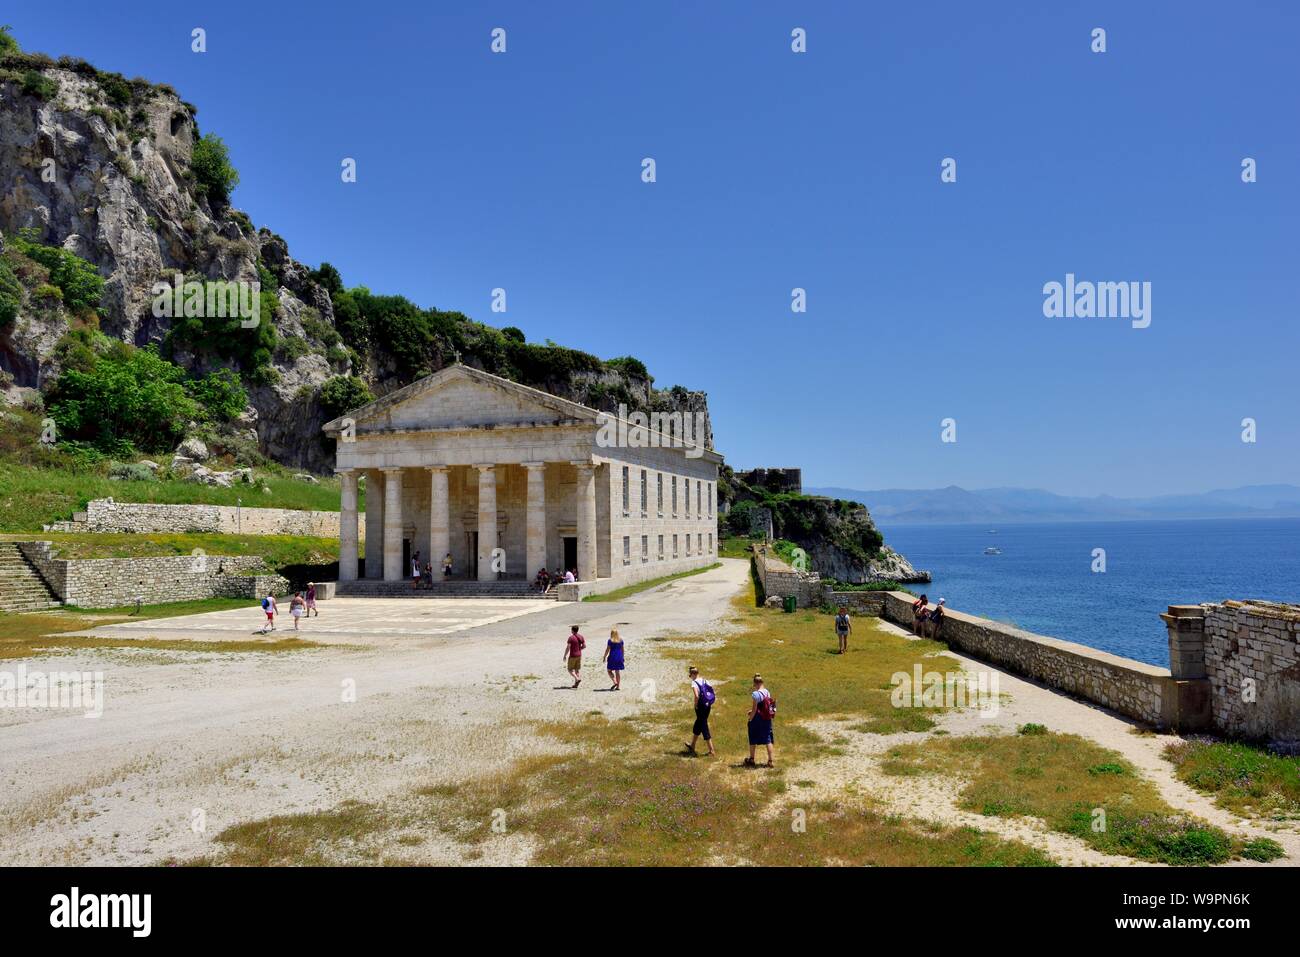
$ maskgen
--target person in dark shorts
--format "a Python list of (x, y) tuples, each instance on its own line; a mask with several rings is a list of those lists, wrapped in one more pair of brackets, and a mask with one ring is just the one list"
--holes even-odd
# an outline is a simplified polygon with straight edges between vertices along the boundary
[(848, 637), (852, 630), (849, 616), (847, 606), (840, 606), (835, 619), (835, 629), (839, 644), (839, 654), (844, 654), (847, 650)]
[(765, 686), (761, 675), (755, 674), (753, 678), (753, 685), (748, 723), (749, 756), (744, 761), (745, 766), (756, 767), (755, 754), (757, 746), (766, 746), (768, 759), (766, 767), (774, 767), (773, 749), (774, 745), (773, 721), (775, 710), (775, 701)]
[(922, 636), (928, 615), (928, 595), (922, 594), (918, 600), (912, 604), (913, 617), (912, 630), (918, 636)]
[(940, 598), (934, 609), (930, 611), (927, 620), (929, 636), (932, 639), (937, 639), (942, 625), (945, 613), (944, 607), (946, 600), (945, 598)]
[(581, 664), (582, 652), (585, 648), (585, 639), (579, 632), (579, 625), (571, 625), (571, 632), (566, 642), (565, 658), (569, 674), (573, 677), (574, 682), (572, 687), (576, 689), (581, 683)]
[(692, 755), (696, 754), (696, 745), (701, 736), (708, 747), (707, 754), (711, 756), (715, 754), (708, 722), (715, 697), (711, 686), (701, 676), (697, 667), (691, 666), (688, 671), (691, 682), (695, 719), (693, 727), (693, 738), (686, 746), (686, 750)]

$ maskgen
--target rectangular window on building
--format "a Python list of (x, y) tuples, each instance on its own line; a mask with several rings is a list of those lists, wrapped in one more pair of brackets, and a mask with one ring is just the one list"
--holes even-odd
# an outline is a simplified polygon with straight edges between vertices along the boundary
[(688, 519), (690, 516), (690, 506), (691, 502), (690, 493), (690, 479), (683, 479), (684, 495), (684, 514)]
[(703, 551), (703, 546), (702, 533), (697, 533), (697, 553), (702, 555)]
[(672, 516), (676, 519), (678, 511), (678, 479), (674, 475), (671, 480), (671, 494)]
[(623, 564), (630, 564), (630, 536), (623, 536)]
[(641, 535), (641, 561), (646, 563), (649, 559), (649, 544), (648, 535)]
[(714, 513), (715, 489), (714, 483), (707, 483), (708, 516), (712, 518)]
[(657, 560), (663, 561), (664, 557), (664, 535), (658, 535), (657, 540)]
[(696, 513), (698, 518), (703, 518), (702, 497), (702, 482), (697, 482), (696, 487)]
[(664, 497), (663, 474), (658, 472), (657, 477), (657, 515), (662, 518), (664, 511)]
[(648, 512), (648, 479), (646, 470), (642, 469), (640, 473), (640, 511), (643, 518), (647, 516)]
[(679, 536), (675, 533), (672, 537), (672, 556), (675, 560), (679, 555)]
[(630, 511), (630, 503), (629, 466), (622, 466), (622, 510), (624, 516), (628, 516)]
[(685, 536), (685, 556), (690, 557), (692, 553), (691, 548), (691, 536), (688, 532)]
[(714, 550), (714, 538), (713, 533), (708, 533), (708, 548), (709, 554), (713, 554)]

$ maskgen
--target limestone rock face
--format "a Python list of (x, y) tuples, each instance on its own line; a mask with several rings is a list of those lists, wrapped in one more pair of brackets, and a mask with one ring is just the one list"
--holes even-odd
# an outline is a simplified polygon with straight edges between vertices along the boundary
[[(182, 278), (254, 283), (274, 276), (278, 306), (272, 321), (281, 345), (308, 342), (311, 349), (277, 348), (271, 374), (245, 384), (251, 404), (234, 424), (240, 440), (256, 439), (259, 453), (291, 467), (322, 473), (332, 470), (334, 449), (319, 430), (327, 419), (316, 396), (331, 376), (357, 374), (377, 397), (406, 385), (384, 343), (376, 343), (362, 368), (353, 368), (352, 354), (311, 337), (333, 328), (335, 313), (330, 293), (312, 278), (312, 270), (293, 259), (284, 240), (267, 229), (254, 230), (248, 216), (205, 195), (190, 166), (199, 134), (190, 108), (168, 87), (134, 87), (129, 104), (113, 103), (89, 65), (61, 61), (37, 69), (58, 88), (48, 99), (25, 91), (20, 82), (0, 81), (0, 238), (28, 230), (35, 242), (65, 248), (95, 265), (105, 280), (100, 326), (104, 333), (135, 345), (162, 344), (172, 327), (172, 318), (154, 313), (154, 285)], [(631, 409), (699, 413), (707, 447), (713, 447), (706, 395), (679, 387), (658, 391), (640, 363), (625, 362), (601, 372), (525, 371), (488, 366), (499, 358), (486, 351), (461, 355), (459, 360), (604, 411), (616, 411), (623, 402)], [(4, 397), (46, 386), (60, 374), (55, 348), (70, 326), (63, 310), (27, 303), (15, 324), (0, 333), (0, 370), (13, 375)], [(207, 354), (197, 355), (174, 343), (173, 362), (200, 376), (226, 363)], [(449, 350), (435, 348), (428, 357), (428, 373), (456, 360)]]

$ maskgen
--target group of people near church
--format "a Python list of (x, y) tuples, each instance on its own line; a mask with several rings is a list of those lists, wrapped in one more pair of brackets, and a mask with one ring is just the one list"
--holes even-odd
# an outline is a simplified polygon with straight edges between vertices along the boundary
[(572, 583), (577, 581), (576, 570), (557, 567), (553, 573), (548, 571), (543, 565), (536, 574), (533, 585), (536, 590), (543, 594), (547, 594), (560, 583)]
[[(767, 759), (764, 767), (774, 768), (774, 739), (773, 724), (776, 712), (776, 701), (766, 687), (762, 675), (754, 674), (747, 723), (749, 754), (743, 761), (744, 766), (757, 768), (756, 756), (757, 748), (765, 747)], [(694, 718), (691, 740), (684, 745), (686, 755), (696, 755), (698, 742), (703, 739), (709, 756), (716, 754), (709, 723), (712, 709), (717, 699), (715, 691), (693, 664), (688, 670)], [(622, 674), (626, 667), (624, 641), (617, 629), (612, 629), (601, 659), (613, 683), (608, 691), (620, 691)], [(572, 625), (565, 644), (564, 657), (569, 675), (573, 680), (572, 688), (577, 689), (582, 681), (581, 671), (586, 642), (577, 625)]]

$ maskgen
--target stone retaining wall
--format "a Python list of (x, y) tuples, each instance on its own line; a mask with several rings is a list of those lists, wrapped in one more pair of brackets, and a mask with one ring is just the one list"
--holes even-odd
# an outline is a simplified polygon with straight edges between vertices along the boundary
[(144, 605), (222, 597), (254, 598), (273, 589), (278, 596), (289, 589), (288, 581), (277, 575), (256, 574), (263, 568), (262, 558), (255, 556), (181, 556), (150, 558), (70, 560), (54, 558), (50, 542), (19, 543), (19, 547), (58, 596), (67, 604), (90, 608), (114, 607), (133, 604), (138, 598)]
[(819, 576), (815, 573), (798, 571), (776, 555), (768, 546), (754, 545), (752, 549), (752, 563), (763, 590), (763, 598), (795, 596), (798, 607), (821, 607), (823, 587)]
[[(252, 535), (291, 535), (337, 538), (339, 534), (339, 512), (207, 505), (181, 505), (146, 503), (119, 503), (110, 498), (89, 501), (85, 511), (75, 514), (73, 522), (62, 522), (46, 527), (50, 531), (173, 533), (195, 532)], [(363, 512), (358, 515), (359, 534), (364, 539), (365, 517)]]
[(823, 586), (822, 604), (835, 610), (842, 606), (847, 607), (851, 615), (882, 617), (887, 592), (878, 590), (874, 591), (863, 591), (859, 590), (837, 591), (827, 586)]
[[(1007, 625), (947, 609), (939, 638), (953, 648), (1157, 727), (1188, 729), (1186, 725), (1198, 726), (1204, 703), (1203, 682), (1175, 680), (1167, 669), (1103, 652), (1083, 645), (1031, 633)], [(911, 630), (913, 623), (912, 604), (916, 597), (899, 591), (885, 594), (882, 618)]]

